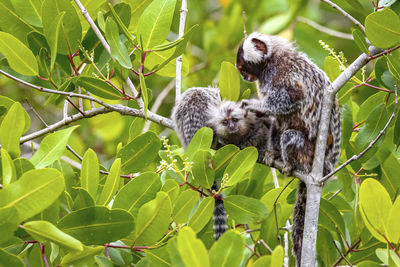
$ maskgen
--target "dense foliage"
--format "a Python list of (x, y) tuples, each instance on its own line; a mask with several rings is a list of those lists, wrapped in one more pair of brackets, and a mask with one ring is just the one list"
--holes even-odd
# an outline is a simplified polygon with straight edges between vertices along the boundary
[[(360, 1), (333, 1), (363, 25), (355, 25), (326, 1), (288, 0), (245, 1), (241, 0), (187, 1), (188, 13), (184, 35), (178, 35), (179, 27), (185, 25), (180, 19), (186, 11), (182, 1), (162, 0), (81, 1), (88, 13), (82, 12), (78, 0), (1, 0), (0, 5), (0, 74), (0, 141), (1, 145), (0, 194), (0, 266), (106, 266), (281, 266), (288, 256), (290, 267), (295, 265), (288, 234), (298, 181), (257, 162), (257, 150), (252, 147), (242, 150), (230, 144), (216, 151), (211, 149), (212, 131), (206, 127), (198, 131), (186, 151), (182, 149), (168, 117), (175, 100), (175, 77), (182, 75), (182, 90), (195, 86), (219, 86), (222, 98), (236, 101), (256, 95), (256, 85), (242, 81), (234, 66), (237, 47), (243, 37), (242, 10), (246, 11), (245, 18), (246, 28), (272, 34), (278, 34), (291, 40), (334, 80), (362, 53), (369, 54), (369, 43), (383, 50), (352, 77), (338, 93), (342, 118), (341, 164), (355, 155), (362, 156), (337, 172), (337, 178), (324, 187), (321, 202), (317, 247), (319, 266), (351, 263), (360, 266), (400, 266), (400, 181), (400, 123), (395, 92), (400, 82), (400, 16), (400, 2), (395, 0)], [(216, 242), (213, 237), (212, 218), (215, 195), (223, 191), (230, 230)], [(216, 179), (223, 185), (218, 193), (210, 189)], [(87, 14), (96, 22), (95, 27), (87, 22)], [(181, 70), (177, 58), (183, 54)], [(98, 34), (106, 38), (103, 43)]]

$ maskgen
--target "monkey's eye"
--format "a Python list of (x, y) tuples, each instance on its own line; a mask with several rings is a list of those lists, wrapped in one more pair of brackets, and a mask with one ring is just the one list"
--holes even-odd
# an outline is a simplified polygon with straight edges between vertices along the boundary
[(232, 118), (233, 123), (234, 122), (238, 122), (238, 119), (236, 118)]
[(223, 120), (222, 123), (222, 124), (226, 126), (227, 124), (228, 126), (228, 121), (227, 120)]

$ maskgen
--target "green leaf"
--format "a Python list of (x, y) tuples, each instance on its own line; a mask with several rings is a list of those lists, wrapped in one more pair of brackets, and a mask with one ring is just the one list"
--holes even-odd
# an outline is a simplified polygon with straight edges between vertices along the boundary
[(136, 237), (134, 238), (134, 242), (135, 246), (144, 246), (153, 244), (166, 234), (170, 223), (171, 209), (171, 204), (167, 193), (163, 192), (158, 192), (155, 199), (145, 204), (139, 209), (136, 230)]
[[(132, 42), (130, 43), (134, 43), (134, 39), (132, 35), (127, 28), (128, 24), (126, 27), (125, 25), (118, 14), (117, 13), (112, 5), (109, 3), (108, 5), (110, 8), (112, 14), (115, 20), (119, 27), (127, 38)], [(125, 7), (129, 9), (130, 12), (130, 6), (128, 5)]]
[(228, 178), (228, 181), (226, 185), (229, 186), (233, 185), (239, 182), (249, 170), (253, 167), (256, 162), (258, 157), (258, 153), (256, 148), (252, 147), (248, 147), (236, 154), (229, 164), (226, 168), (224, 174), (224, 178), (227, 174)]
[(16, 170), (13, 162), (7, 151), (3, 148), (0, 149), (1, 153), (1, 160), (2, 178), (2, 182), (1, 182), (3, 186), (6, 186), (15, 181), (17, 177), (16, 176)]
[(146, 121), (142, 118), (138, 117), (134, 117), (131, 124), (129, 128), (129, 141), (131, 141), (139, 135), (140, 135), (143, 129), (144, 125)]
[(209, 253), (210, 261), (210, 267), (224, 267), (239, 266), (241, 261), (245, 246), (245, 241), (243, 236), (233, 230), (228, 230), (230, 231), (225, 232), (211, 248)]
[(144, 204), (155, 198), (157, 193), (161, 187), (161, 183), (160, 179), (158, 175), (152, 172), (145, 172), (127, 183), (125, 186), (123, 186), (116, 196), (113, 205), (113, 209), (118, 208), (124, 209), (130, 213), (136, 218), (138, 212), (140, 207)]
[(158, 156), (158, 152), (161, 147), (161, 141), (155, 133), (151, 132), (147, 132), (137, 137), (125, 146), (117, 153), (117, 157), (121, 158), (123, 171), (126, 173), (131, 173), (138, 172), (142, 170), (149, 164)]
[(68, 141), (71, 134), (78, 126), (74, 126), (69, 128), (52, 133), (46, 136), (42, 141), (39, 148), (30, 160), (35, 166), (38, 169), (48, 166), (61, 157), (65, 150)]
[(77, 191), (76, 196), (73, 203), (74, 204), (72, 208), (74, 210), (78, 210), (84, 208), (96, 206), (94, 200), (89, 193), (85, 189), (81, 188), (77, 188), (73, 191)]
[(341, 74), (340, 65), (338, 61), (334, 58), (331, 56), (327, 56), (326, 58), (325, 56), (324, 66), (324, 70), (331, 81), (333, 81)]
[(60, 34), (63, 34), (62, 29), (62, 25), (64, 17), (66, 13), (65, 11), (60, 13), (55, 17), (54, 22), (55, 23), (50, 24), (48, 28), (47, 29), (47, 34), (46, 39), (50, 46), (51, 56), (50, 66), (50, 70), (52, 70), (57, 57), (58, 48), (59, 42), (61, 42), (59, 38)]
[(38, 27), (42, 27), (41, 16), (41, 4), (42, 4), (40, 0), (32, 0), (28, 1), (22, 0), (11, 0), (11, 2), (16, 12), (19, 16), (23, 18), (29, 23), (34, 26)]
[[(16, 231), (18, 227), (19, 222), (15, 219), (17, 219), (17, 211), (14, 207), (11, 207), (7, 208), (0, 208), (0, 227), (1, 231), (0, 240), (0, 244), (2, 244), (7, 241), (12, 237), (14, 236), (14, 231)], [(1, 260), (1, 255), (0, 258)]]
[(193, 158), (196, 152), (200, 150), (208, 150), (211, 146), (213, 138), (213, 132), (210, 128), (204, 127), (203, 127), (196, 132), (189, 144), (187, 148), (186, 155), (187, 157), (190, 162)]
[(85, 153), (82, 161), (82, 165), (80, 175), (80, 180), (82, 188), (86, 190), (90, 194), (93, 199), (96, 199), (97, 189), (98, 189), (99, 177), (99, 164), (98, 159), (96, 154), (92, 149), (88, 149), (86, 153)]
[(168, 195), (171, 201), (171, 203), (175, 203), (175, 201), (177, 198), (180, 192), (180, 187), (178, 183), (175, 180), (171, 179), (167, 179), (161, 189), (161, 191), (168, 193)]
[(388, 238), (391, 242), (395, 244), (399, 244), (400, 242), (400, 197), (399, 198), (398, 196), (396, 200), (391, 208), (387, 221), (386, 227), (388, 234)]
[(400, 171), (400, 163), (398, 159), (398, 156), (395, 156), (392, 152), (381, 165), (381, 180), (380, 180), (382, 184), (386, 189), (389, 193), (391, 197), (391, 199), (393, 199), (398, 195), (398, 191), (400, 187), (400, 183), (399, 179), (396, 179), (397, 175)]
[(7, 60), (10, 67), (15, 71), (23, 75), (28, 76), (34, 76), (38, 75), (38, 65), (35, 57), (30, 49), (18, 39), (12, 35), (4, 32), (0, 32), (0, 53), (4, 55)]
[(232, 195), (224, 198), (224, 205), (226, 210), (228, 214), (236, 223), (243, 224), (254, 224), (259, 222), (263, 219), (267, 217), (268, 213), (267, 209), (262, 202), (256, 199), (243, 196), (239, 195)]
[(151, 49), (154, 46), (160, 44), (167, 38), (169, 33), (176, 4), (176, 0), (154, 0), (143, 12), (139, 19), (137, 32), (137, 36), (141, 36), (143, 41), (143, 45), (142, 49), (147, 50)]
[[(14, 103), (16, 103), (17, 102), (7, 97), (3, 96), (0, 95), (0, 106), (2, 106), (6, 109), (9, 110)], [(28, 131), (30, 127), (30, 118), (27, 112), (26, 112), (24, 108), (23, 110), (25, 121), (25, 126), (23, 132), (24, 133)], [(0, 123), (2, 122), (5, 116), (6, 112), (5, 112), (1, 115), (0, 116)]]
[[(179, 42), (174, 50), (162, 52), (154, 51), (151, 53), (149, 58), (145, 58), (148, 65), (144, 65), (155, 71), (160, 75), (164, 75), (168, 77), (175, 77), (171, 76), (165, 74), (161, 69), (168, 65), (176, 66), (175, 62), (172, 64), (167, 64), (172, 60), (183, 54), (186, 48), (187, 44), (195, 30), (197, 29), (198, 25), (196, 24), (186, 32), (184, 36), (174, 42)], [(187, 59), (183, 55), (182, 76), (186, 76), (188, 73), (189, 64)], [(152, 55), (156, 54), (159, 58), (163, 60), (160, 65), (160, 60), (155, 60), (155, 63), (151, 63)], [(167, 47), (168, 43), (160, 45), (161, 46)], [(157, 65), (155, 64), (159, 64), (154, 70), (153, 67)], [(150, 59), (150, 62), (147, 60)]]
[(87, 245), (103, 244), (115, 241), (127, 236), (134, 228), (134, 219), (129, 213), (123, 210), (109, 210), (107, 207), (98, 206), (94, 207), (90, 207), (71, 212), (62, 218), (59, 222), (57, 227), (64, 232), (76, 238)]
[(93, 259), (95, 255), (97, 255), (103, 252), (104, 250), (104, 246), (97, 246), (95, 247), (84, 247), (84, 250), (81, 252), (71, 252), (67, 254), (63, 257), (61, 262), (60, 265), (62, 266), (91, 266), (86, 263), (84, 263), (80, 265), (80, 261), (84, 261), (86, 259)]
[[(400, 51), (398, 50), (391, 52), (386, 58), (387, 60), (387, 64), (390, 72), (399, 82), (400, 78)], [(390, 85), (390, 88), (394, 87), (394, 81), (391, 82), (393, 83), (388, 85)], [(386, 83), (385, 84), (386, 86)]]
[(240, 150), (239, 148), (234, 145), (230, 144), (229, 144), (217, 150), (213, 157), (212, 162), (213, 168), (216, 172), (217, 177), (218, 176), (222, 176), (223, 172), (230, 161)]
[(65, 188), (63, 174), (55, 169), (41, 169), (39, 170), (32, 170), (23, 174), (21, 178), (17, 181), (0, 190), (0, 207), (8, 208), (9, 207), (15, 207), (18, 213), (18, 217), (17, 221), (23, 221), (33, 216), (49, 207), (54, 201), (56, 201)]
[(119, 33), (118, 25), (117, 25), (112, 17), (108, 17), (106, 21), (106, 26), (105, 24), (106, 29), (105, 33), (107, 41), (110, 47), (112, 56), (116, 59), (121, 66), (127, 69), (131, 69), (132, 68), (132, 64), (130, 60), (129, 53), (126, 47), (120, 38)]
[(359, 209), (365, 224), (370, 232), (374, 237), (382, 242), (386, 242), (384, 237), (381, 235), (386, 235), (386, 227), (388, 215), (390, 213), (392, 206), (391, 200), (389, 195), (383, 186), (379, 182), (374, 179), (369, 178), (364, 181), (361, 185), (359, 194), (360, 200)]
[(147, 257), (149, 261), (151, 266), (164, 267), (168, 267), (173, 266), (170, 259), (167, 246), (163, 246), (155, 249), (149, 249), (145, 251)]
[(359, 29), (357, 28), (352, 30), (352, 35), (355, 42), (359, 49), (364, 53), (368, 55), (369, 55), (369, 51), (368, 47), (369, 47), (366, 41), (364, 33)]
[(51, 223), (46, 221), (31, 221), (23, 224), (23, 229), (27, 231), (34, 239), (40, 242), (50, 241), (55, 243), (61, 246), (71, 250), (83, 251), (83, 246), (81, 242), (73, 237), (61, 231)]
[(16, 14), (12, 8), (12, 4), (11, 4), (10, 0), (2, 0), (0, 3), (0, 28), (4, 31), (9, 33), (13, 35), (26, 44), (26, 37), (28, 33), (33, 31), (38, 32), (36, 28), (31, 25), (21, 17)]
[(207, 197), (202, 200), (192, 216), (190, 218), (188, 224), (193, 230), (196, 233), (200, 232), (208, 222), (211, 218), (213, 213), (214, 207), (214, 199), (211, 197)]
[(24, 267), (25, 265), (23, 261), (20, 257), (16, 256), (13, 254), (4, 249), (0, 248), (0, 253), (1, 265), (4, 266), (20, 267)]
[(346, 234), (346, 230), (344, 221), (342, 215), (341, 215), (336, 207), (328, 201), (324, 199), (321, 199), (320, 217), (321, 216), (325, 216), (335, 227), (340, 233), (343, 236), (347, 235)]
[(385, 9), (382, 11), (374, 12), (367, 16), (365, 22), (365, 32), (368, 38), (374, 46), (384, 49), (384, 48), (388, 48), (400, 42), (400, 18), (395, 12), (390, 9)]
[[(384, 103), (377, 106), (371, 113), (366, 121), (364, 125), (359, 132), (355, 140), (355, 151), (357, 154), (364, 150), (368, 145), (379, 133), (386, 123), (389, 117), (389, 115), (387, 111)], [(361, 163), (366, 161), (377, 151), (377, 146), (375, 146), (365, 155), (360, 159)], [(381, 138), (378, 142), (382, 142), (384, 138)]]
[(20, 103), (16, 102), (11, 107), (8, 111), (2, 122), (0, 126), (0, 140), (2, 147), (8, 151), (13, 158), (16, 158), (20, 156), (20, 138), (23, 134), (25, 123), (24, 110)]
[[(173, 56), (173, 50), (168, 50), (164, 51), (155, 51), (151, 53), (146, 56), (145, 67), (148, 70), (160, 76), (174, 78), (176, 75), (176, 60), (173, 60), (177, 58)], [(189, 72), (189, 61), (187, 57), (183, 54), (182, 63), (182, 68), (181, 73), (183, 77), (187, 76)]]
[(139, 78), (140, 76), (140, 78), (141, 96), (143, 100), (144, 106), (143, 105), (145, 115), (145, 119), (147, 119), (147, 115), (148, 103), (149, 102), (147, 89), (145, 81), (143, 74), (144, 73), (140, 73)]
[(239, 99), (240, 91), (240, 75), (233, 64), (229, 62), (224, 61), (223, 63), (222, 61), (219, 77), (219, 85), (221, 98), (225, 100), (237, 101)]
[(202, 241), (197, 238), (195, 232), (189, 227), (185, 227), (181, 229), (180, 228), (177, 239), (177, 243), (178, 251), (185, 265), (185, 266), (196, 267), (209, 267), (209, 257), (206, 249)]
[(115, 100), (121, 99), (122, 95), (118, 92), (116, 88), (112, 87), (111, 85), (104, 81), (96, 78), (85, 76), (81, 76), (77, 79), (73, 80), (73, 81), (76, 86), (80, 86), (97, 96), (108, 99)]
[(13, 161), (13, 165), (15, 166), (16, 175), (17, 179), (22, 176), (22, 174), (30, 170), (34, 169), (34, 167), (33, 165), (28, 159), (24, 158), (18, 158)]
[(193, 162), (192, 173), (195, 180), (202, 186), (207, 189), (211, 189), (212, 186), (214, 182), (215, 175), (215, 171), (211, 168), (210, 167), (211, 153), (208, 151), (201, 150), (196, 152), (193, 158)]
[(114, 161), (114, 162), (111, 167), (104, 186), (99, 199), (96, 204), (104, 205), (108, 205), (108, 204), (115, 194), (119, 187), (120, 181), (121, 163), (121, 159), (119, 158)]
[(271, 266), (279, 266), (283, 265), (284, 255), (284, 250), (282, 246), (280, 245), (276, 247), (275, 247), (272, 254), (271, 261)]
[(183, 223), (187, 222), (189, 216), (195, 205), (199, 200), (199, 198), (198, 193), (193, 190), (188, 189), (190, 190), (183, 191), (177, 199), (173, 209), (172, 217), (175, 222), (179, 224), (183, 224)]
[[(57, 52), (64, 55), (68, 55), (69, 53), (73, 53), (78, 50), (82, 37), (82, 28), (79, 17), (74, 7), (70, 1), (58, 0), (44, 0), (42, 6), (42, 15), (43, 31), (50, 46), (50, 47), (54, 46), (54, 43), (57, 42)], [(54, 35), (56, 32), (54, 30), (55, 19), (65, 12), (65, 14), (60, 25), (60, 31), (56, 40)]]

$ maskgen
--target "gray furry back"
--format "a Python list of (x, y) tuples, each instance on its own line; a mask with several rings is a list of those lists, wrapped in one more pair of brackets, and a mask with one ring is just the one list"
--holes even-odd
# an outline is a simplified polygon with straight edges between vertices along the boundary
[(177, 101), (173, 109), (171, 116), (175, 126), (175, 130), (177, 133), (183, 147), (186, 148), (196, 131), (205, 126), (207, 121), (210, 117), (210, 108), (215, 105), (217, 105), (221, 102), (218, 89), (205, 87), (194, 87), (185, 91)]

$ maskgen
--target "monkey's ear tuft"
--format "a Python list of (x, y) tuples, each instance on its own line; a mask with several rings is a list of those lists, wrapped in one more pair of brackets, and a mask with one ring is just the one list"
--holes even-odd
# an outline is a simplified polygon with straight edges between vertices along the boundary
[(253, 44), (255, 49), (259, 50), (263, 55), (267, 55), (268, 53), (268, 49), (267, 44), (263, 41), (259, 39), (255, 38), (252, 38), (251, 41)]
[(271, 53), (270, 49), (271, 49), (269, 41), (269, 36), (267, 35), (255, 32), (255, 33), (250, 34), (248, 38), (244, 40), (243, 47), (243, 56), (244, 60), (245, 60), (252, 63), (260, 63), (260, 62), (265, 60), (269, 57)]

